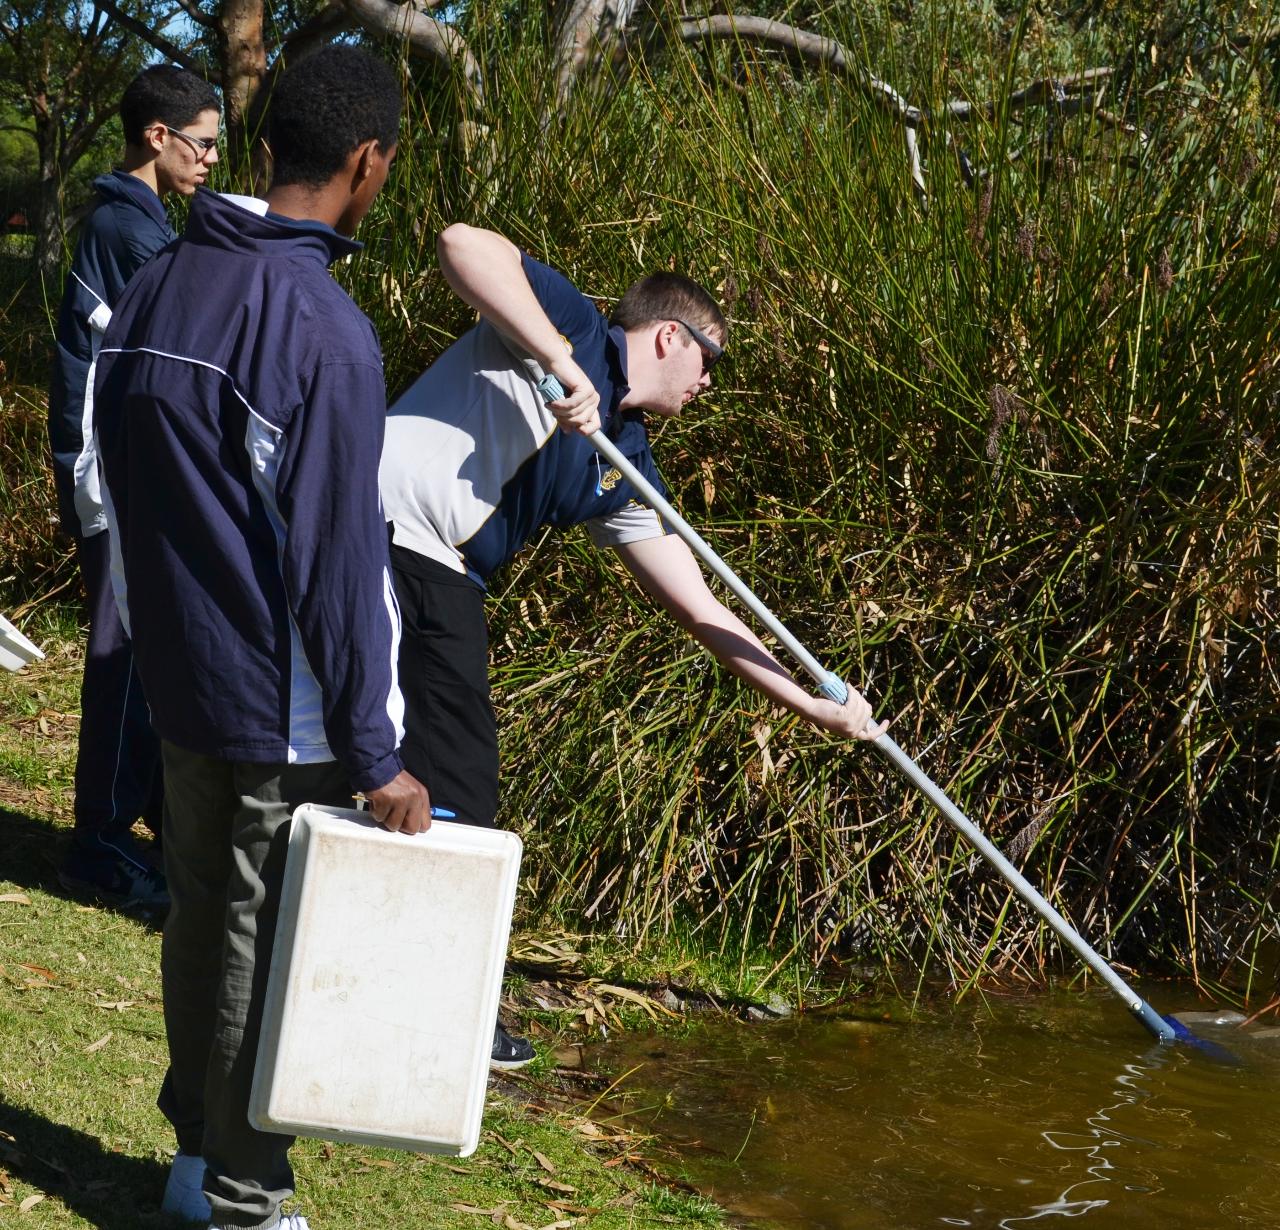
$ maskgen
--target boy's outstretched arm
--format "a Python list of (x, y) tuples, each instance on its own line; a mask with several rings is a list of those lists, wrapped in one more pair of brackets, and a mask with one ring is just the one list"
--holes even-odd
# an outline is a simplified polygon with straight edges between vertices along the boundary
[(440, 234), (436, 248), (442, 271), (452, 290), (510, 340), (538, 361), (543, 370), (556, 376), (567, 395), (549, 405), (563, 431), (590, 434), (599, 429), (599, 395), (589, 379), (572, 358), (560, 334), (543, 309), (525, 276), (520, 250), (506, 238), (492, 231), (455, 223)]
[(708, 587), (698, 563), (684, 542), (672, 534), (617, 546), (618, 555), (639, 583), (681, 626), (704, 645), (730, 671), (773, 700), (822, 729), (840, 736), (874, 740), (885, 728), (873, 720), (870, 704), (853, 688), (844, 705), (813, 694), (796, 682), (749, 628), (716, 598)]

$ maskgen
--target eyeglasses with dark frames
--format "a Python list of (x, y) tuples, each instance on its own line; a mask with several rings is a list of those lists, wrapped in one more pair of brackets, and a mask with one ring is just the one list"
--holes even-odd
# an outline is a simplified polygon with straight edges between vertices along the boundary
[(199, 137), (192, 135), (166, 125), (160, 125), (169, 133), (185, 142), (196, 156), (198, 160), (203, 160), (217, 147), (217, 138)]
[(704, 374), (709, 372), (725, 353), (723, 347), (697, 328), (681, 318), (672, 318), (686, 330), (700, 349), (702, 353), (702, 370)]

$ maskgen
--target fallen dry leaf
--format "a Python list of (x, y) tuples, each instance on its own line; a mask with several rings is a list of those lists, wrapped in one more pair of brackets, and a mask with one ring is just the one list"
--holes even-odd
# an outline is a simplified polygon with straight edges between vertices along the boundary
[(113, 1033), (109, 1030), (105, 1035), (84, 1049), (84, 1054), (91, 1054), (101, 1050), (113, 1038)]
[(24, 1214), (28, 1212), (45, 1199), (44, 1195), (40, 1193), (36, 1193), (22, 1200), (18, 1207), (20, 1213)]
[(454, 1203), (449, 1206), (451, 1210), (458, 1212), (487, 1217), (491, 1218), (503, 1212), (502, 1206), (492, 1209), (483, 1209), (476, 1206), (464, 1203)]
[(135, 1005), (137, 1001), (129, 1000), (120, 1000), (122, 1001), (102, 1002), (96, 1002), (94, 1006), (99, 1009), (113, 1011), (123, 1011)]
[(543, 1154), (536, 1150), (530, 1150), (533, 1156), (540, 1166), (550, 1174), (557, 1174), (557, 1169), (553, 1163)]
[(518, 1220), (509, 1214), (505, 1214), (499, 1224), (506, 1230), (535, 1230), (532, 1226)]
[(32, 964), (26, 963), (19, 963), (20, 967), (49, 980), (56, 980), (57, 975), (46, 968)]
[(549, 1190), (563, 1194), (574, 1194), (577, 1190), (574, 1186), (563, 1183), (559, 1181), (547, 1178), (540, 1178), (536, 1180), (538, 1185)]
[(26, 894), (20, 893), (6, 893), (0, 895), (0, 903), (4, 903), (31, 906), (31, 900)]

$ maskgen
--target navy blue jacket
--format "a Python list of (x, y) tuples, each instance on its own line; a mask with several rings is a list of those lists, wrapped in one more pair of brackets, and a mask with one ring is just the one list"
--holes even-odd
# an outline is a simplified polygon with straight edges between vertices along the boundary
[(93, 181), (100, 201), (85, 223), (67, 279), (57, 322), (55, 362), (49, 397), (49, 432), (61, 527), (70, 534), (89, 537), (107, 528), (100, 497), (97, 467), (92, 445), (92, 363), (111, 312), (126, 285), (148, 259), (176, 238), (159, 197), (147, 184), (132, 174), (118, 170)]
[(387, 535), (375, 481), (385, 422), (385, 390), (379, 345), (372, 325), (327, 273), (329, 263), (360, 248), (325, 225), (258, 214), (202, 188), (195, 197), (184, 237), (148, 264), (122, 294), (98, 356), (97, 430), (117, 572), (117, 594), (155, 726), (163, 738), (188, 750), (226, 760), (281, 764), (339, 760), (356, 790), (375, 790), (399, 773), (402, 704), (395, 677), (399, 624), (387, 567)]

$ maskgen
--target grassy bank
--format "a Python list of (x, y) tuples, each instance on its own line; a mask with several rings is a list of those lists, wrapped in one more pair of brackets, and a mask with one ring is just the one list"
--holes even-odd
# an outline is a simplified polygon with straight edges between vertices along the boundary
[[(464, 107), (444, 84), (415, 91), (395, 173), (365, 230), (366, 253), (339, 272), (380, 328), (394, 392), (468, 322), (432, 264), (432, 236), (455, 218), (501, 229), (608, 302), (646, 268), (679, 267), (714, 287), (733, 313), (730, 352), (712, 394), (656, 433), (659, 464), (685, 513), (809, 645), (870, 694), (906, 749), (1105, 953), (1144, 970), (1175, 969), (1266, 998), (1280, 957), (1275, 779), (1280, 735), (1280, 477), (1267, 459), (1276, 447), (1280, 132), (1273, 42), (1239, 37), (1240, 21), (1267, 31), (1271, 8), (1179, 6), (1155, 20), (1126, 5), (1080, 7), (1073, 25), (1033, 6), (930, 3), (813, 20), (923, 113), (916, 129), (922, 186), (914, 188), (905, 131), (853, 72), (795, 67), (789, 56), (744, 44), (672, 45), (558, 113), (548, 112), (545, 30), (474, 7), (468, 36), (501, 47), (480, 137), (462, 141)], [(509, 822), (526, 836), (528, 889), (546, 916), (645, 947), (682, 935), (746, 969), (764, 947), (777, 969), (839, 957), (937, 968), (953, 980), (1038, 978), (1064, 960), (1031, 917), (867, 748), (840, 748), (761, 706), (650, 611), (613, 563), (571, 533), (522, 558), (493, 588), (493, 634)], [(13, 606), (64, 575), (43, 526), (33, 402), (2, 494), (29, 529), (10, 541)], [(1043, 82), (1051, 107), (1020, 105), (1020, 91)], [(1085, 90), (1079, 74), (1102, 64), (1112, 71)]]
[[(166, 1056), (160, 1000), (158, 932), (146, 922), (68, 900), (53, 877), (68, 832), (77, 709), (79, 644), (72, 626), (45, 623), (31, 629), (50, 653), (47, 661), (18, 676), (0, 676), (0, 910), (0, 1101), (0, 1217), (21, 1215), (22, 1225), (134, 1230), (166, 1224), (157, 1211), (173, 1144), (170, 1129), (154, 1106)], [(315, 1226), (369, 1230), (389, 1224), (433, 1230), (493, 1223), (509, 1227), (688, 1227), (724, 1224), (720, 1211), (678, 1182), (679, 1160), (661, 1158), (665, 1179), (652, 1167), (650, 1147), (622, 1124), (595, 1117), (593, 1084), (577, 1074), (568, 1092), (556, 1074), (556, 1048), (628, 1007), (601, 990), (589, 996), (565, 994), (533, 1024), (542, 1052), (533, 1076), (502, 1079), (491, 1088), (481, 1145), (473, 1158), (459, 1162), (380, 1149), (301, 1142), (295, 1154), (300, 1206)], [(515, 945), (534, 959), (561, 950), (526, 936)]]

